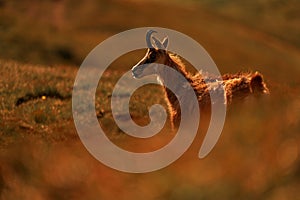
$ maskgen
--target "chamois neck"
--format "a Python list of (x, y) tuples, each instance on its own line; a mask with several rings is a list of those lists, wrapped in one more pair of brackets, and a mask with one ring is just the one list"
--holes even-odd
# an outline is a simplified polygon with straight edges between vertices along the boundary
[(186, 78), (189, 78), (189, 76), (187, 72), (186, 71), (185, 66), (180, 59), (180, 58), (175, 55), (171, 54), (168, 54), (168, 57), (166, 65), (171, 67), (177, 71)]
[(186, 72), (185, 67), (185, 66), (177, 56), (171, 54), (167, 54), (167, 58), (164, 64), (175, 70), (180, 73), (171, 73), (170, 70), (166, 69), (160, 74), (159, 73), (159, 77), (163, 83), (176, 84), (176, 86), (181, 87), (183, 87), (187, 79), (190, 83), (190, 75)]
[[(186, 90), (186, 83), (187, 81), (191, 83), (191, 79), (190, 75), (186, 72), (185, 67), (185, 66), (180, 60), (177, 56), (168, 54), (168, 56), (165, 63), (164, 64), (172, 68), (178, 72), (180, 73), (171, 73), (168, 69), (168, 68), (163, 70), (159, 76), (160, 81), (165, 85), (171, 85), (175, 86), (175, 88), (177, 95), (181, 96), (185, 94)], [(179, 118), (181, 112), (180, 109), (178, 100), (174, 93), (169, 89), (166, 87), (164, 87), (165, 94), (167, 99), (167, 103), (171, 114), (173, 115), (171, 116), (176, 122)]]

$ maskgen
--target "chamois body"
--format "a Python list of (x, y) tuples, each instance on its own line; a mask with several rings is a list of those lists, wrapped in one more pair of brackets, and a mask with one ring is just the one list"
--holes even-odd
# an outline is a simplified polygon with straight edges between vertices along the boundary
[[(269, 93), (268, 89), (265, 84), (263, 80), (263, 76), (258, 72), (252, 73), (246, 73), (226, 74), (222, 76), (223, 81), (219, 82), (218, 85), (222, 84), (224, 85), (226, 98), (225, 99), (227, 105), (231, 104), (234, 100), (242, 99), (246, 97), (251, 94), (265, 94)], [(217, 77), (211, 77), (205, 76), (199, 73), (195, 75), (192, 75), (187, 72), (184, 65), (176, 55), (168, 54), (166, 63), (164, 64), (176, 70), (183, 75), (192, 87), (197, 97), (199, 103), (200, 109), (206, 110), (206, 109), (210, 108), (211, 103), (210, 94), (210, 88), (215, 87), (211, 85), (216, 83)], [(180, 121), (180, 107), (179, 102), (177, 98), (172, 91), (165, 87), (164, 86), (165, 99), (166, 99), (170, 115), (172, 125), (177, 126)], [(186, 91), (183, 84), (181, 84), (179, 77), (171, 77), (167, 74), (162, 73), (158, 75), (161, 80), (162, 78), (161, 82), (170, 81), (177, 84), (183, 87), (182, 90), (178, 89), (178, 91), (181, 91), (183, 96)]]

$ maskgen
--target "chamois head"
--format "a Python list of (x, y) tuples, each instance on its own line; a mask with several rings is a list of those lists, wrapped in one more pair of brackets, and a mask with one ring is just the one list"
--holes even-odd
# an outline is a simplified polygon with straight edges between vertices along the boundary
[(167, 49), (168, 43), (168, 39), (169, 38), (165, 37), (162, 42), (153, 36), (152, 35), (152, 34), (157, 32), (153, 30), (149, 30), (146, 35), (146, 40), (148, 48), (148, 49), (145, 56), (132, 68), (132, 73), (135, 78), (141, 78), (145, 76), (154, 74), (159, 75), (160, 73), (159, 69), (157, 64), (165, 64), (169, 56), (166, 49)]

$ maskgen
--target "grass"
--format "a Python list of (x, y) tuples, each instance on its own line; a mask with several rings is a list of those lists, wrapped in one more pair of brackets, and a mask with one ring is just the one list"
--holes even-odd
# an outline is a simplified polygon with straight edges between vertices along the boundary
[[(180, 199), (298, 199), (300, 168), (299, 144), (300, 118), (299, 74), (300, 56), (298, 31), (297, 2), (292, 1), (252, 1), (245, 4), (223, 1), (194, 1), (190, 4), (186, 3), (164, 3), (137, 1), (99, 1), (93, 0), (72, 2), (68, 0), (62, 1), (48, 1), (33, 3), (26, 1), (0, 1), (0, 164), (0, 199)], [(126, 174), (111, 169), (101, 164), (89, 154), (78, 138), (72, 116), (71, 97), (74, 80), (80, 63), (90, 50), (106, 38), (121, 31), (140, 26), (159, 26), (178, 30), (192, 37), (205, 47), (217, 64), (222, 74), (251, 70), (258, 70), (263, 74), (271, 91), (270, 96), (262, 98), (248, 98), (244, 101), (233, 105), (229, 108), (223, 132), (219, 141), (209, 156), (201, 160), (196, 158), (204, 134), (202, 130), (188, 151), (172, 165), (158, 171), (146, 174)], [(104, 74), (98, 85), (95, 105), (99, 122), (111, 141), (125, 149), (140, 152), (158, 149), (172, 139), (173, 135), (165, 129), (157, 136), (146, 141), (135, 139), (126, 135), (116, 126), (111, 114), (110, 99), (114, 85), (124, 72), (130, 69), (144, 54), (144, 50), (127, 53), (115, 61)], [(130, 106), (131, 114), (137, 123), (143, 125), (148, 123), (148, 107), (155, 103), (165, 105), (160, 86), (147, 86), (137, 90), (131, 98)], [(158, 8), (164, 11), (156, 14)], [(276, 2), (283, 6), (274, 6)]]

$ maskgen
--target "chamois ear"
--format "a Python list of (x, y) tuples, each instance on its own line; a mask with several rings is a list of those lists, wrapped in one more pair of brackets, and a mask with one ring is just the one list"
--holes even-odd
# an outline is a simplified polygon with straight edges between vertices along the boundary
[(163, 40), (162, 44), (163, 44), (165, 51), (167, 49), (168, 43), (168, 37), (165, 37)]
[(155, 45), (158, 49), (164, 49), (164, 47), (160, 40), (156, 39), (158, 38), (152, 37), (153, 41), (154, 41)]

